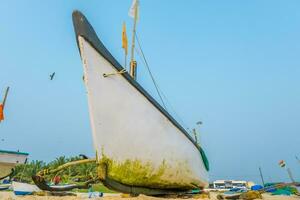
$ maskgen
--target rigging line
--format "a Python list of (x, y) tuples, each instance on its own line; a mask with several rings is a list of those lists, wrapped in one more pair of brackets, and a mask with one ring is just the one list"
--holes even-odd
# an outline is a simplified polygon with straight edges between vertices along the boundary
[[(166, 100), (169, 105), (171, 109), (174, 113), (176, 116), (186, 128), (186, 129), (190, 129), (189, 128), (182, 118), (180, 116), (176, 111), (164, 93), (157, 84), (158, 92), (160, 92), (161, 96), (162, 94), (165, 100)], [(137, 48), (136, 51), (141, 58), (141, 55), (139, 54), (143, 54), (140, 43), (139, 42), (138, 37), (137, 39), (140, 49), (141, 53), (140, 53)], [(149, 66), (144, 59), (145, 59), (145, 56), (143, 56), (144, 60), (143, 58), (142, 60), (147, 67), (148, 69), (149, 67), (148, 71), (150, 71), (150, 67)]]
[(148, 71), (155, 86), (157, 92), (162, 103), (164, 108), (167, 110), (166, 106), (161, 95), (157, 84), (152, 73), (150, 69), (147, 61), (144, 54), (140, 44), (139, 40), (137, 36), (137, 34), (135, 34), (135, 36), (137, 40), (138, 45), (140, 50), (145, 64)]
[[(156, 91), (159, 96), (160, 100), (162, 103), (165, 110), (168, 110), (166, 104), (165, 106), (165, 102), (163, 100), (162, 95), (161, 97), (162, 93), (161, 90), (158, 86), (158, 84), (155, 84), (155, 80), (154, 82), (153, 79), (152, 80), (154, 84)], [(139, 52), (137, 48), (135, 48), (135, 50), (137, 54), (140, 58), (142, 61), (145, 67), (146, 66), (147, 68), (147, 65), (145, 61), (143, 59), (140, 50)], [(150, 74), (151, 78), (153, 77), (151, 76)], [(150, 73), (149, 70), (148, 72)]]
[(169, 105), (172, 110), (176, 116), (187, 129), (189, 128), (182, 118), (180, 116), (175, 109), (166, 96), (163, 92), (164, 91), (160, 90), (163, 96)]
[[(164, 93), (160, 88), (157, 84), (157, 86), (160, 92), (163, 96), (166, 101), (174, 114), (176, 115), (177, 119), (179, 119), (181, 123), (185, 126), (185, 129), (189, 130), (189, 127), (180, 116), (176, 111), (168, 99)], [(140, 55), (141, 53), (137, 50), (139, 49), (135, 49), (137, 54), (142, 60), (144, 64), (145, 65), (146, 65), (144, 60), (143, 60), (141, 55)], [(187, 132), (190, 133), (189, 131)]]
[(139, 57), (141, 52), (143, 60), (143, 61), (148, 71), (155, 86), (158, 94), (163, 104), (165, 109), (167, 110), (165, 104), (161, 95), (163, 95), (164, 99), (167, 101), (170, 106), (170, 107), (176, 116), (186, 128), (187, 130), (188, 128), (188, 127), (184, 121), (176, 111), (166, 96), (159, 87), (155, 80), (155, 79), (151, 71), (145, 56), (141, 47), (141, 45), (138, 37), (136, 32), (135, 36), (139, 47), (140, 52), (137, 51), (137, 52), (139, 55)]

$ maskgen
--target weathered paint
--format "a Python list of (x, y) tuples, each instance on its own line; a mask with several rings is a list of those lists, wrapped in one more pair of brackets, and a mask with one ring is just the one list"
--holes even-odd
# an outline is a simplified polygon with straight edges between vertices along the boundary
[[(94, 145), (96, 150), (101, 154), (101, 148), (104, 148), (106, 157), (110, 159), (112, 163), (109, 167), (107, 175), (114, 180), (119, 181), (124, 184), (139, 186), (161, 188), (179, 188), (186, 187), (192, 189), (196, 187), (205, 187), (207, 184), (207, 172), (198, 150), (181, 132), (158, 111), (154, 108), (151, 103), (125, 80), (119, 75), (106, 78), (102, 76), (105, 73), (111, 72), (113, 69), (109, 63), (95, 51), (91, 45), (82, 38), (79, 38), (79, 42), (84, 68), (85, 83), (87, 87), (90, 114)], [(158, 169), (164, 165), (164, 174), (159, 176)], [(127, 173), (131, 176), (138, 176), (133, 179), (123, 175)], [(128, 166), (136, 170), (127, 171)], [(165, 161), (165, 165), (161, 164)], [(143, 177), (146, 173), (147, 177)]]

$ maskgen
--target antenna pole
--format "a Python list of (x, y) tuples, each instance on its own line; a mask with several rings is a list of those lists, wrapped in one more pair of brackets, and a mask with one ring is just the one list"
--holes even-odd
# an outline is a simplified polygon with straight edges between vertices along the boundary
[(285, 160), (281, 160), (279, 163), (280, 167), (285, 168), (287, 171), (288, 175), (292, 182), (293, 183), (295, 183), (295, 179), (293, 177), (292, 173), (290, 169), (286, 164), (284, 161)]
[(291, 171), (290, 168), (287, 168), (287, 170), (289, 177), (294, 184), (295, 182), (295, 180), (294, 179)]
[(138, 0), (137, 0), (134, 10), (134, 24), (133, 29), (132, 42), (131, 53), (130, 70), (130, 74), (132, 77), (132, 78), (136, 80), (136, 73), (137, 63), (134, 59), (135, 40), (136, 30), (137, 20), (138, 8), (139, 4)]
[(263, 185), (264, 187), (265, 184), (262, 172), (261, 167), (259, 167), (260, 174)]
[(198, 140), (197, 133), (195, 128), (193, 128), (193, 132), (195, 139), (195, 140), (198, 145)]

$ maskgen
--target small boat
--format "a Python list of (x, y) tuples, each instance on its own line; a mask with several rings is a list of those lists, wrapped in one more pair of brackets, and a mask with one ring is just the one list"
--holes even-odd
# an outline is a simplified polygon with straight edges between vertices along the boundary
[(41, 190), (35, 185), (30, 184), (26, 183), (19, 182), (13, 181), (12, 184), (12, 188), (14, 192), (15, 195), (30, 195), (34, 193), (35, 192), (40, 192)]
[(10, 151), (0, 150), (0, 180), (5, 178), (9, 176), (13, 171), (14, 167), (18, 164), (24, 164), (26, 161), (29, 154), (16, 151)]
[(115, 190), (126, 193), (143, 193), (149, 195), (154, 195), (185, 191), (206, 187), (208, 183), (208, 161), (202, 148), (178, 122), (136, 81), (134, 77), (124, 69), (105, 47), (84, 15), (76, 10), (73, 14), (73, 22), (78, 46), (83, 65), (84, 78), (87, 94), (89, 111), (94, 147), (97, 154), (97, 161), (99, 165), (98, 174), (105, 186)]
[(0, 184), (0, 191), (8, 190), (11, 186), (11, 184)]

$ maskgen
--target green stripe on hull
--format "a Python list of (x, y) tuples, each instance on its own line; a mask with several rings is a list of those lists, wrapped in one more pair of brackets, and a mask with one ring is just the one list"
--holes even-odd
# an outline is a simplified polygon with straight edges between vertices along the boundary
[(10, 154), (19, 155), (23, 155), (28, 156), (29, 154), (28, 153), (20, 152), (12, 151), (0, 150), (0, 155), (1, 153)]

